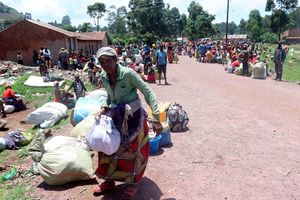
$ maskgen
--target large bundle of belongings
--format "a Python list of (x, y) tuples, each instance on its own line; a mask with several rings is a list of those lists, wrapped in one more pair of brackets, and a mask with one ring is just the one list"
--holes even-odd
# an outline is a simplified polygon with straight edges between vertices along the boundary
[(176, 103), (175, 103), (169, 107), (167, 113), (168, 124), (169, 124), (171, 131), (175, 132), (179, 132), (186, 131), (187, 129), (187, 125), (189, 121), (188, 115), (187, 114), (180, 104)]
[[(172, 104), (170, 102), (166, 102), (164, 103), (159, 103), (159, 112), (160, 110), (159, 120), (163, 127), (163, 129), (160, 135), (159, 140), (159, 147), (162, 147), (167, 146), (172, 144), (171, 136), (170, 131), (175, 132), (187, 131), (187, 126), (189, 119), (186, 112), (183, 110), (182, 106), (176, 103)], [(155, 138), (155, 134), (152, 129), (151, 120), (153, 119), (151, 110), (149, 110), (149, 127), (150, 149), (150, 155), (151, 153), (151, 144), (155, 145), (156, 142), (154, 142), (158, 137), (157, 135)]]
[(93, 125), (95, 121), (95, 118), (97, 113), (100, 109), (103, 104), (107, 99), (107, 92), (104, 90), (99, 89), (101, 90), (96, 90), (92, 92), (87, 96), (83, 98), (79, 98), (79, 99), (76, 104), (74, 111), (73, 116), (70, 116), (71, 123), (75, 126), (71, 131), (70, 136), (77, 138), (80, 137), (86, 137), (87, 134)]
[(106, 102), (107, 98), (107, 92), (104, 90), (95, 90), (88, 95), (84, 97), (79, 98), (76, 103), (74, 110), (74, 114), (73, 119), (75, 123), (76, 125), (87, 117), (94, 112), (99, 111), (99, 110), (103, 104), (104, 103)]
[(63, 136), (56, 136), (50, 139), (48, 142), (44, 143), (45, 139), (45, 135), (43, 132), (39, 132), (33, 141), (28, 148), (28, 152), (30, 153), (33, 160), (37, 163), (37, 167), (38, 171), (45, 182), (49, 185), (60, 185), (68, 183), (74, 181), (83, 180), (87, 180), (92, 179), (94, 175), (94, 171), (92, 167), (92, 161), (90, 155), (88, 151), (89, 149), (86, 144), (84, 140), (82, 140), (75, 138)]
[(12, 131), (6, 134), (3, 138), (1, 136), (0, 139), (0, 150), (5, 149), (18, 149), (22, 146), (26, 145), (31, 142), (33, 138), (33, 134), (31, 133), (18, 130), (16, 131)]
[(258, 62), (260, 63), (256, 63), (253, 67), (252, 72), (252, 78), (257, 79), (266, 79), (266, 63), (262, 62)]
[(27, 115), (27, 122), (31, 124), (40, 125), (41, 128), (51, 127), (52, 126), (58, 121), (67, 115), (67, 107), (63, 104), (55, 102), (49, 102)]

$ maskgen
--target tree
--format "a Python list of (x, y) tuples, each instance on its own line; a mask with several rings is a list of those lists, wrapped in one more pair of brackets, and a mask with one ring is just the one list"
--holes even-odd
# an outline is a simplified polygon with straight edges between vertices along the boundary
[(257, 10), (252, 10), (251, 12), (250, 10), (249, 18), (246, 25), (246, 28), (250, 36), (250, 38), (256, 41), (260, 41), (260, 37), (262, 34), (262, 18), (259, 11)]
[(107, 14), (108, 16), (106, 20), (108, 21), (108, 28), (111, 29), (111, 26), (112, 28), (115, 22), (117, 13), (116, 15), (116, 8), (113, 4), (112, 7), (111, 5), (108, 11), (107, 9)]
[(87, 22), (84, 23), (79, 25), (78, 26), (78, 31), (83, 32), (92, 32), (93, 30), (92, 24)]
[(173, 36), (174, 37), (180, 35), (181, 31), (180, 30), (181, 17), (178, 8), (174, 7), (171, 9), (170, 10), (168, 6), (165, 13), (166, 22), (165, 20), (167, 28), (168, 26), (168, 34)]
[(288, 14), (296, 9), (298, 4), (298, 0), (267, 0), (265, 10), (268, 11), (272, 11), (272, 16), (271, 14), (272, 21), (272, 25), (271, 25), (273, 30), (276, 30), (279, 40), (281, 39), (281, 34), (287, 27), (288, 29), (289, 22), (289, 18)]
[[(279, 10), (274, 10), (271, 16), (271, 28), (275, 34), (276, 32), (278, 36), (278, 40), (281, 40), (281, 35), (282, 31), (288, 28), (290, 18), (289, 20), (289, 18), (286, 12), (282, 10), (278, 9)], [(283, 23), (284, 22), (286, 23)]]
[(270, 15), (265, 15), (265, 16), (262, 20), (262, 28), (263, 28), (265, 32), (272, 32), (271, 23), (272, 25), (272, 20)]
[(71, 31), (72, 32), (76, 32), (77, 30), (78, 29), (74, 26), (70, 25), (62, 25), (61, 28), (65, 30)]
[(183, 35), (184, 33), (185, 28), (187, 23), (187, 16), (184, 14), (182, 14), (180, 18), (179, 27), (180, 34)]
[(290, 13), (289, 17), (290, 19), (290, 28), (300, 28), (300, 7), (297, 8), (297, 9)]
[(208, 12), (203, 10), (202, 6), (194, 1), (192, 1), (188, 9), (189, 15), (188, 20), (187, 18), (186, 32), (190, 38), (196, 40), (202, 37), (205, 37), (210, 36), (216, 33), (216, 32), (212, 25), (212, 21), (215, 19), (215, 15), (210, 15)]
[(127, 16), (129, 32), (130, 32), (136, 35), (145, 35), (147, 32), (147, 37), (150, 38), (150, 33), (153, 33), (159, 37), (169, 36), (169, 33), (168, 28), (166, 24), (165, 11), (166, 13), (165, 6), (163, 0), (130, 0), (129, 5), (130, 11), (129, 11)]
[(113, 34), (118, 34), (122, 35), (127, 34), (127, 21), (126, 19), (127, 15), (127, 11), (125, 6), (121, 6), (117, 10), (115, 6), (111, 6), (109, 11), (108, 12), (108, 19), (107, 17), (108, 23), (108, 27), (109, 31)]
[(89, 5), (87, 8), (87, 15), (88, 13), (90, 17), (94, 19), (94, 22), (97, 27), (97, 31), (99, 31), (100, 30), (99, 21), (103, 16), (106, 11), (106, 7), (104, 3), (97, 3), (99, 2), (92, 4), (94, 5)]
[(32, 17), (31, 13), (25, 12), (25, 14), (24, 18), (27, 19), (32, 19)]
[(247, 32), (246, 27), (247, 23), (243, 18), (242, 20), (241, 18), (240, 23), (238, 27), (239, 33), (242, 34), (246, 34)]
[[(218, 33), (221, 33), (222, 35), (226, 34), (226, 22), (221, 22), (223, 23), (219, 23), (215, 24), (215, 28), (217, 29)], [(228, 33), (231, 35), (236, 33), (238, 29), (238, 27), (235, 23), (235, 21), (234, 23), (233, 21), (229, 23), (228, 26)]]
[(62, 20), (62, 24), (61, 22), (62, 26), (68, 25), (71, 25), (71, 21), (69, 16), (67, 15), (63, 17)]

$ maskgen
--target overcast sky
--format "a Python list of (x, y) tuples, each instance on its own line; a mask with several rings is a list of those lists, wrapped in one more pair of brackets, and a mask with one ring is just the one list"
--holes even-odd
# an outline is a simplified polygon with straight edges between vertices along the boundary
[[(0, 0), (5, 4), (9, 6), (14, 8), (23, 13), (28, 12), (32, 14), (32, 18), (36, 20), (38, 19), (45, 22), (49, 22), (56, 21), (60, 23), (64, 15), (69, 15), (71, 20), (72, 25), (76, 25), (81, 24), (84, 22), (91, 22), (93, 25), (93, 22), (86, 13), (87, 11), (87, 6), (98, 1), (92, 0), (50, 0), (46, 1), (34, 0)], [(233, 21), (239, 24), (239, 22), (242, 18), (247, 19), (250, 11), (254, 9), (258, 9), (263, 17), (267, 13), (263, 10), (265, 9), (266, 0), (230, 0), (230, 10), (229, 21)], [(213, 14), (217, 17), (214, 23), (226, 21), (226, 12), (227, 0), (197, 0), (196, 2), (200, 3), (203, 7), (205, 11), (206, 10), (211, 14)], [(169, 3), (171, 7), (177, 7), (181, 14), (184, 13), (188, 14), (187, 9), (191, 1), (181, 0), (164, 0), (165, 3)], [(106, 4), (106, 8), (108, 8), (112, 5), (119, 7), (125, 5), (127, 8), (129, 0), (101, 0), (97, 2), (102, 2)], [(102, 20), (102, 27), (108, 23), (104, 20), (105, 16)]]

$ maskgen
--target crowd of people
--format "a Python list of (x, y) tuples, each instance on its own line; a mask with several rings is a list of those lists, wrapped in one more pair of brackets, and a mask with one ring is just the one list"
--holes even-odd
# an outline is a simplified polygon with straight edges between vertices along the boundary
[[(88, 81), (95, 86), (99, 84), (106, 89), (108, 96), (107, 101), (99, 109), (98, 115), (106, 115), (111, 117), (121, 136), (121, 144), (117, 151), (111, 155), (107, 155), (102, 152), (98, 152), (98, 167), (96, 171), (96, 175), (105, 181), (94, 188), (93, 192), (97, 194), (116, 188), (115, 181), (130, 183), (124, 191), (124, 199), (132, 199), (138, 190), (138, 184), (141, 180), (146, 168), (149, 156), (148, 125), (146, 116), (137, 92), (139, 90), (143, 95), (153, 114), (152, 125), (154, 130), (158, 135), (162, 130), (162, 126), (159, 120), (160, 112), (158, 108), (158, 103), (155, 95), (147, 83), (156, 83), (161, 86), (163, 78), (165, 85), (169, 85), (167, 78), (167, 64), (178, 63), (178, 55), (186, 55), (202, 63), (218, 63), (224, 65), (227, 70), (230, 66), (232, 70), (242, 65), (242, 71), (241, 75), (250, 76), (249, 65), (267, 61), (261, 60), (260, 55), (263, 49), (254, 43), (244, 42), (236, 42), (228, 43), (217, 41), (202, 41), (184, 43), (172, 42), (165, 42), (149, 45), (139, 45), (133, 44), (124, 46), (118, 45), (100, 48), (96, 55), (92, 55), (84, 54), (82, 50), (78, 54), (75, 52), (70, 53), (62, 47), (58, 55), (59, 68), (63, 70), (72, 70), (81, 69), (87, 72), (88, 76)], [(67, 89), (61, 89), (58, 82), (56, 82), (54, 91), (55, 97), (54, 101), (65, 104), (69, 108), (73, 108), (78, 98), (83, 97), (88, 93), (84, 83), (81, 79), (80, 75), (76, 72), (73, 83)], [(47, 76), (47, 70), (51, 65), (51, 55), (50, 50), (46, 48), (41, 48), (39, 52), (35, 51), (33, 59), (36, 64), (40, 67), (40, 76)], [(282, 80), (282, 66), (288, 50), (281, 47), (283, 46), (279, 43), (273, 56), (275, 64), (276, 80)], [(8, 85), (4, 93), (4, 104), (12, 104), (17, 107), (21, 105), (21, 100), (15, 96), (11, 86)], [(126, 105), (130, 105), (132, 109), (129, 116)], [(69, 92), (72, 88), (75, 92)]]
[[(266, 49), (262, 45), (245, 41), (239, 42), (231, 42), (227, 43), (220, 41), (216, 41), (206, 40), (208, 41), (190, 42), (184, 46), (185, 53), (190, 57), (195, 57), (198, 62), (209, 63), (217, 63), (225, 65), (225, 70), (230, 73), (234, 73), (236, 69), (242, 67), (240, 75), (246, 76), (250, 76), (251, 72), (249, 71), (249, 67), (261, 62), (265, 63), (266, 67), (266, 74), (268, 77), (269, 73), (268, 64), (265, 58), (263, 60), (260, 54), (265, 53)], [(282, 81), (282, 69), (286, 56), (289, 51), (287, 47), (283, 48), (281, 43), (280, 42), (275, 50), (275, 54), (271, 56), (275, 66), (276, 77), (275, 80)]]

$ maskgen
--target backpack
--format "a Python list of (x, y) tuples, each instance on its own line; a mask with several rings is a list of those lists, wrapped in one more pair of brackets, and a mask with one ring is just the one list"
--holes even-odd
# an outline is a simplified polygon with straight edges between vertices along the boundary
[(182, 106), (176, 103), (175, 103), (169, 107), (167, 114), (167, 121), (170, 127), (170, 130), (173, 132), (179, 132), (187, 130), (187, 125), (189, 121), (188, 115), (182, 107)]

